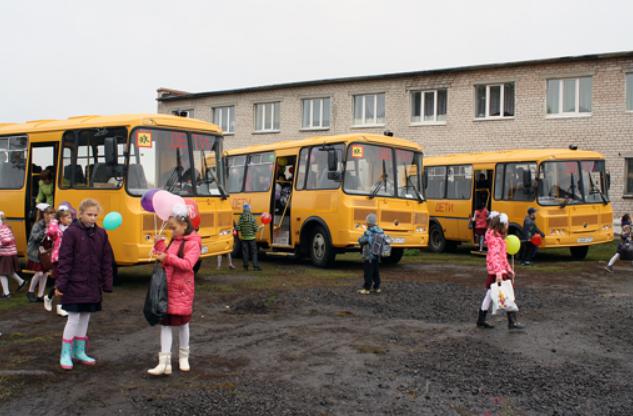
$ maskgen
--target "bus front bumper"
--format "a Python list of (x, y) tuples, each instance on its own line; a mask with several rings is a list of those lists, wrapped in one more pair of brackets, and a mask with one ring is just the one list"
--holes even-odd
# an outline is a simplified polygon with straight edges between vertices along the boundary
[[(424, 248), (428, 246), (428, 232), (412, 232), (392, 231), (386, 230), (385, 234), (391, 238), (392, 242), (391, 246), (394, 248)], [(333, 241), (334, 246), (339, 247), (351, 247), (349, 246), (359, 247), (358, 240), (362, 235), (364, 231), (346, 231), (344, 230), (339, 232), (337, 240)]]
[(606, 243), (613, 241), (614, 237), (613, 229), (609, 227), (595, 231), (579, 232), (574, 232), (570, 233), (562, 232), (546, 235), (540, 248), (552, 248), (569, 247), (595, 245)]

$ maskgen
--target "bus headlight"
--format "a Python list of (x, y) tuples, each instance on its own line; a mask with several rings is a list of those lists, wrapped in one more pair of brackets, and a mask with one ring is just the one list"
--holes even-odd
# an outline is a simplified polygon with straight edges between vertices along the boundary
[(221, 230), (219, 234), (220, 236), (224, 236), (229, 235), (232, 233), (232, 229), (223, 229), (225, 230)]
[(425, 227), (416, 227), (415, 231), (418, 233), (424, 233), (426, 231)]

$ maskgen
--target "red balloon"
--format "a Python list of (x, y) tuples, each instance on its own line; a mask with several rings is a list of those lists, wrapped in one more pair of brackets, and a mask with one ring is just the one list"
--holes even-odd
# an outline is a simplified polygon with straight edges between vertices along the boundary
[(261, 220), (262, 224), (270, 224), (272, 221), (272, 217), (270, 213), (269, 213), (266, 212), (261, 214)]
[(535, 246), (540, 246), (542, 243), (542, 239), (541, 235), (537, 234), (534, 234), (531, 239), (530, 242)]
[(187, 206), (189, 213), (189, 217), (192, 223), (193, 227), (197, 230), (199, 229), (201, 221), (199, 210), (196, 201), (191, 199), (185, 199), (185, 203)]

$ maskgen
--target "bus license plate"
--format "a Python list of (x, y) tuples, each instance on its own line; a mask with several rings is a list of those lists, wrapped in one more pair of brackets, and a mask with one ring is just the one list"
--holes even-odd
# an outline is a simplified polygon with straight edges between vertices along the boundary
[(591, 237), (580, 237), (582, 238), (578, 238), (577, 241), (579, 243), (589, 243), (593, 241), (593, 238)]
[(401, 244), (405, 243), (405, 239), (403, 238), (392, 238), (392, 243), (395, 244)]
[(207, 254), (209, 250), (207, 246), (203, 246), (201, 249), (201, 254)]

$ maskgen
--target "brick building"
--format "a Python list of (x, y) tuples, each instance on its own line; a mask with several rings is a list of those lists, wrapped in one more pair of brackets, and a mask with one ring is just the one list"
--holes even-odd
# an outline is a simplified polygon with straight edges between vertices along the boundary
[(180, 114), (217, 123), (226, 133), (225, 146), (230, 148), (312, 136), (359, 132), (381, 133), (389, 129), (397, 136), (417, 141), (424, 146), (427, 155), (483, 150), (495, 150), (522, 147), (566, 147), (573, 143), (580, 148), (599, 151), (605, 155), (612, 180), (610, 195), (617, 215), (633, 211), (633, 52), (623, 52), (411, 72), (309, 81), (211, 92), (192, 93), (162, 88), (158, 90), (158, 112)]

